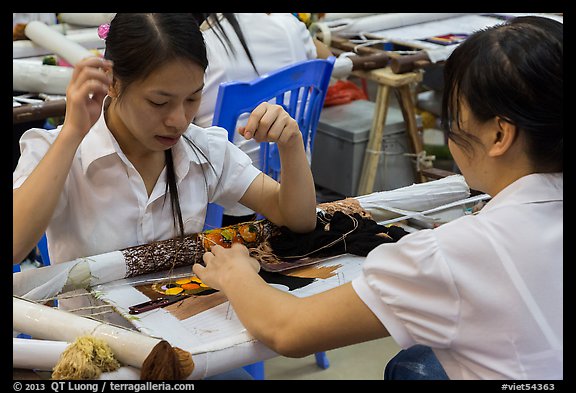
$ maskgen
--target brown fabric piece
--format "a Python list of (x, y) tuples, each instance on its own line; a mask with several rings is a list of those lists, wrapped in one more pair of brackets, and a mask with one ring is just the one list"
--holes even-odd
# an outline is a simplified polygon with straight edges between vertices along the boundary
[(13, 28), (13, 41), (22, 40), (27, 40), (28, 38), (25, 33), (25, 29), (27, 25), (26, 23), (17, 23)]
[[(142, 365), (140, 379), (143, 380), (179, 380), (183, 379), (189, 375), (184, 373), (180, 361), (180, 357), (185, 358), (182, 354), (178, 352), (166, 341), (162, 340), (156, 345), (147, 357)], [(184, 367), (189, 368), (189, 364), (185, 364)]]
[(173, 347), (174, 350), (178, 358), (180, 366), (181, 374), (186, 380), (193, 372), (195, 366), (193, 361), (192, 356), (189, 352), (183, 350), (177, 347)]

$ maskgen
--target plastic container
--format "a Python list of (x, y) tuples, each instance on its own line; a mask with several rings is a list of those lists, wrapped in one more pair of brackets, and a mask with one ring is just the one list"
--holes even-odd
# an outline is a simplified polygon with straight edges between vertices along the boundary
[[(317, 130), (311, 165), (315, 183), (320, 186), (346, 196), (357, 196), (357, 191), (362, 169), (365, 152), (371, 130), (375, 107), (375, 102), (364, 100), (357, 100), (350, 103), (336, 106), (323, 108)], [(412, 157), (404, 155), (411, 152), (410, 144), (406, 132), (406, 126), (401, 110), (395, 107), (388, 107), (382, 143), (382, 151), (373, 191), (383, 191), (410, 185), (415, 182), (415, 165)], [(422, 121), (417, 115), (417, 123)]]

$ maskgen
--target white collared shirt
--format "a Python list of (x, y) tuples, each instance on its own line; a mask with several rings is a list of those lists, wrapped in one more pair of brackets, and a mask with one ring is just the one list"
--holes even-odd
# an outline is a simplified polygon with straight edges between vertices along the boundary
[[(52, 263), (63, 262), (175, 237), (177, 233), (174, 224), (169, 195), (165, 201), (166, 177), (164, 168), (149, 198), (142, 177), (124, 154), (106, 125), (103, 114), (86, 136), (78, 148), (63, 190), (46, 233)], [(201, 232), (203, 226), (208, 202), (216, 202), (224, 206), (230, 206), (239, 200), (260, 171), (253, 166), (249, 157), (228, 141), (226, 129), (215, 127), (204, 129), (191, 124), (185, 134), (206, 154), (209, 161), (193, 150), (182, 137), (172, 149), (180, 203), (186, 234)], [(20, 187), (43, 157), (60, 132), (60, 127), (54, 130), (32, 129), (25, 132), (20, 139), (21, 158), (13, 174), (13, 189)]]
[(417, 343), (431, 346), (451, 379), (563, 379), (563, 173), (528, 175), (511, 184), (488, 202), (477, 215), (465, 216), (432, 230), (422, 230), (406, 236), (396, 243), (381, 245), (370, 252), (363, 267), (363, 274), (352, 281), (355, 291), (380, 320), (400, 347), (407, 348)]

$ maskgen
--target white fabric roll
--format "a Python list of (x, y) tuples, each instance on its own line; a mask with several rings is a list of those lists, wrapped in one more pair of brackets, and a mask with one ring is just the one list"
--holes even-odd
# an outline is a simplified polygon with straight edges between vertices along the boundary
[(65, 22), (73, 25), (84, 26), (98, 26), (102, 24), (109, 23), (114, 17), (115, 13), (59, 13), (59, 17), (61, 22)]
[(90, 335), (104, 340), (110, 347), (118, 361), (126, 365), (141, 368), (144, 362), (153, 349), (162, 340), (150, 337), (138, 332), (110, 325), (86, 318), (64, 311), (15, 297), (13, 297), (13, 329), (30, 335), (35, 338), (69, 342), (73, 342), (79, 337)]
[(74, 65), (84, 58), (95, 55), (81, 45), (68, 39), (67, 37), (51, 28), (43, 22), (33, 21), (28, 23), (25, 29), (25, 35), (33, 42), (41, 46), (51, 50), (56, 54), (62, 57), (71, 64)]
[(353, 64), (351, 59), (347, 56), (339, 56), (336, 60), (334, 66), (331, 76), (336, 79), (344, 79), (348, 77), (351, 73), (353, 68)]
[[(415, 184), (393, 190), (377, 192), (362, 196), (355, 197), (363, 208), (371, 214), (374, 219), (378, 222), (399, 217), (410, 212), (421, 212), (438, 207), (445, 204), (460, 200), (467, 199), (470, 195), (470, 189), (462, 175), (452, 175), (441, 179), (428, 182)], [(397, 212), (402, 210), (402, 214)]]
[(362, 33), (367, 33), (428, 22), (436, 20), (440, 20), (464, 15), (468, 15), (461, 13), (385, 13), (356, 18), (344, 18), (325, 22), (332, 32), (342, 36), (353, 36)]
[[(105, 41), (98, 37), (97, 28), (83, 28), (85, 29), (72, 30), (68, 30), (65, 35), (67, 39), (80, 45), (87, 49), (105, 49)], [(13, 41), (13, 59), (17, 59), (34, 57), (48, 55), (54, 53), (48, 48), (46, 48), (30, 40), (20, 40), (16, 41)], [(62, 30), (55, 27), (60, 25), (49, 25), (50, 28), (58, 32), (62, 32)]]
[[(26, 369), (44, 371), (52, 371), (57, 364), (62, 354), (67, 348), (70, 343), (63, 341), (59, 341), (13, 338), (13, 368)], [(103, 380), (136, 380), (140, 379), (140, 369), (129, 366), (124, 366), (114, 371), (102, 373), (98, 379)]]
[(38, 269), (31, 269), (13, 274), (13, 294), (30, 300), (49, 299), (61, 293), (65, 286), (69, 290), (88, 287), (124, 278), (126, 274), (126, 265), (122, 251), (111, 252), (58, 264), (54, 264)]
[(34, 339), (13, 338), (13, 368), (32, 369), (36, 370), (51, 371), (56, 365), (61, 355), (70, 343), (63, 341), (40, 340)]
[(36, 64), (26, 61), (14, 59), (13, 62), (13, 91), (21, 91), (50, 94), (65, 95), (67, 87), (71, 79), (73, 70), (71, 67), (65, 67), (49, 65)]

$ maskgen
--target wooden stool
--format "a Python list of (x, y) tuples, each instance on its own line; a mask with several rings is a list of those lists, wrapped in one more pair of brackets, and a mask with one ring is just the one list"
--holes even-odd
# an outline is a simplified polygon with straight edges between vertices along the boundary
[[(379, 164), (379, 160), (382, 153), (382, 143), (384, 130), (389, 102), (390, 89), (395, 89), (399, 96), (399, 100), (413, 152), (418, 160), (420, 155), (423, 151), (423, 143), (417, 127), (415, 109), (410, 90), (410, 84), (422, 82), (422, 75), (421, 71), (396, 74), (389, 67), (368, 71), (354, 71), (353, 74), (361, 78), (372, 80), (378, 84), (376, 103), (376, 109), (369, 138), (364, 157), (363, 166), (358, 188), (358, 195), (365, 195), (373, 192), (374, 185)], [(419, 170), (418, 172), (421, 183), (426, 180)]]

